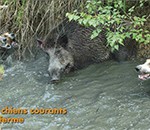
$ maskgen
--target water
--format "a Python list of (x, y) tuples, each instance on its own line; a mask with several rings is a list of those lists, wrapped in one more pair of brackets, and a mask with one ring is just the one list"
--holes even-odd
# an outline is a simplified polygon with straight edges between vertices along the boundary
[(5, 75), (4, 80), (0, 82), (0, 109), (1, 109), (7, 106), (12, 106), (15, 108), (24, 108), (28, 109), (33, 108), (66, 108), (68, 113), (65, 115), (54, 115), (50, 114), (40, 115), (33, 115), (29, 114), (25, 115), (4, 115), (4, 117), (21, 117), (25, 118), (25, 122), (22, 124), (4, 124), (1, 126), (3, 130), (123, 130), (121, 129), (130, 130), (146, 130), (150, 129), (150, 84), (150, 80), (142, 82), (138, 80), (137, 75), (134, 68), (139, 62), (131, 62), (118, 63), (113, 61), (109, 61), (99, 64), (90, 66), (84, 69), (71, 73), (66, 76), (64, 76), (59, 84), (48, 84), (48, 79), (47, 68), (48, 62), (46, 58), (42, 57), (37, 60), (28, 63), (16, 62), (11, 66), (13, 67), (7, 69)]

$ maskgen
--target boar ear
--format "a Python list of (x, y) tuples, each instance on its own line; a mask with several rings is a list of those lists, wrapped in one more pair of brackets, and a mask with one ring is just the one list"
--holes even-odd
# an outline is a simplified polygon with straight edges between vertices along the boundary
[(66, 34), (59, 36), (57, 40), (57, 44), (63, 46), (61, 47), (66, 48), (68, 43), (68, 38)]
[(36, 39), (37, 43), (37, 45), (41, 47), (41, 46), (43, 43), (43, 41), (39, 39)]

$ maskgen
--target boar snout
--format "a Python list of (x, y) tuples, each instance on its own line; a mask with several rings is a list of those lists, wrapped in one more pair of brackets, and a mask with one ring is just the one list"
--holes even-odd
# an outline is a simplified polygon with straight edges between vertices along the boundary
[(59, 79), (51, 79), (50, 81), (52, 84), (57, 83), (61, 80)]
[(55, 83), (59, 81), (60, 79), (60, 73), (59, 69), (54, 68), (56, 69), (49, 68), (48, 70), (50, 78), (50, 82), (53, 83)]

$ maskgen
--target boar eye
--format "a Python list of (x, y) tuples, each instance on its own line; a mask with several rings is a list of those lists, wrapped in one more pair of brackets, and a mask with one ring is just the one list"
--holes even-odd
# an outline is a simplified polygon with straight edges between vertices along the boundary
[(70, 67), (70, 63), (68, 63), (65, 68), (66, 69)]
[(62, 68), (61, 67), (60, 72), (63, 72), (65, 70)]
[(57, 54), (61, 52), (60, 48), (59, 50), (56, 51)]
[(55, 52), (56, 55), (61, 55), (61, 49), (57, 49)]

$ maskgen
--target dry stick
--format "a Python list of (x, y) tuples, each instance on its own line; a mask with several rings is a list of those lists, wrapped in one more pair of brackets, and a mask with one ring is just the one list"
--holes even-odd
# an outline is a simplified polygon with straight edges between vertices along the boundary
[[(24, 51), (21, 52), (21, 49), (19, 52), (19, 56), (20, 58), (22, 53), (23, 55), (27, 49), (31, 52), (30, 53), (32, 52), (30, 48), (34, 47), (33, 46), (33, 44), (28, 44), (31, 42), (32, 42), (33, 37), (37, 34), (38, 30), (42, 34), (49, 32), (48, 35), (52, 29), (53, 29), (60, 24), (63, 20), (54, 22), (55, 18), (56, 20), (58, 19), (54, 16), (61, 13), (64, 15), (64, 11), (63, 13), (62, 11), (72, 10), (71, 6), (74, 5), (79, 5), (77, 4), (82, 2), (79, 0), (75, 1), (73, 0), (59, 1), (61, 0), (45, 1), (47, 2), (34, 0), (29, 0), (26, 4), (24, 19), (23, 25), (27, 27), (19, 28), (18, 29), (16, 25), (12, 26), (13, 31), (14, 30), (17, 30), (18, 34), (20, 31), (21, 38), (20, 36), (21, 44), (22, 46), (23, 44)], [(12, 17), (7, 17), (7, 19), (5, 19), (5, 24), (1, 26), (3, 26), (3, 28), (8, 28), (9, 24), (9, 21), (10, 23), (13, 17), (13, 21), (14, 21), (18, 14), (19, 5), (18, 2), (16, 3), (11, 2), (9, 5), (11, 5), (6, 15), (7, 16), (11, 15), (10, 14), (9, 12), (13, 11), (13, 10), (15, 6), (16, 8)], [(34, 23), (36, 23), (37, 16), (40, 10), (43, 10), (43, 7), (46, 5), (48, 9), (47, 10), (43, 17), (38, 25), (34, 33), (34, 27), (35, 27)], [(53, 28), (47, 28), (47, 27), (51, 27), (49, 26), (53, 26)], [(58, 6), (58, 10), (55, 11), (55, 10)], [(51, 10), (51, 7), (53, 7), (53, 10)], [(29, 13), (29, 11), (31, 13), (31, 17)], [(54, 25), (52, 24), (50, 23), (54, 23)], [(32, 22), (31, 20), (32, 17)], [(43, 14), (42, 12), (41, 14)], [(50, 31), (48, 30), (50, 29)], [(31, 36), (32, 34), (32, 38)], [(46, 18), (47, 17), (49, 18)]]
[[(24, 14), (24, 21), (25, 19), (24, 23), (26, 20), (26, 27), (24, 29), (20, 29), (24, 32), (21, 34), (23, 34), (21, 38), (22, 43), (24, 43), (23, 40), (25, 39), (29, 39), (24, 37), (26, 36), (26, 35), (29, 29), (29, 22), (28, 15), (29, 5), (27, 2), (27, 5), (25, 9), (26, 10)], [(22, 56), (23, 56), (25, 52), (29, 45), (28, 42), (24, 42), (28, 44), (22, 44), (25, 45), (24, 48), (23, 53), (22, 51)], [(19, 60), (21, 58), (20, 56)]]
[(8, 7), (8, 5), (0, 5), (0, 10), (3, 9), (7, 9)]
[[(64, 8), (68, 6), (66, 5), (63, 6), (53, 14), (49, 17), (51, 18), (52, 17), (54, 17), (54, 15)], [(41, 24), (45, 22), (43, 22), (44, 16), (40, 23), (38, 27), (38, 28), (37, 28), (35, 33), (37, 33), (38, 30), (41, 25), (43, 25)], [(47, 14), (49, 10), (50, 12), (50, 8), (47, 12)], [(60, 24), (63, 20), (60, 22), (59, 22)], [(56, 26), (53, 28), (54, 29)], [(56, 25), (58, 25), (57, 23)], [(45, 13), (45, 15), (46, 15), (46, 14)], [(47, 21), (47, 20), (46, 19), (46, 21)], [(51, 28), (51, 30), (52, 30), (52, 29)]]
[(37, 32), (38, 31), (40, 27), (43, 22), (44, 19), (49, 11), (48, 9), (45, 14), (39, 24), (36, 30), (36, 34)]

